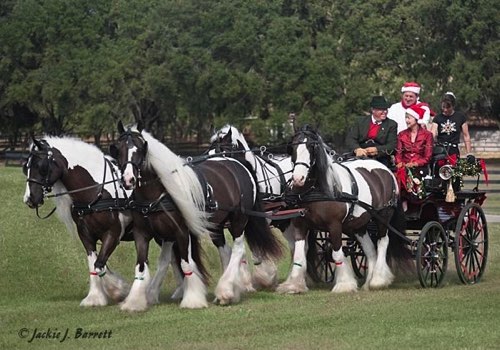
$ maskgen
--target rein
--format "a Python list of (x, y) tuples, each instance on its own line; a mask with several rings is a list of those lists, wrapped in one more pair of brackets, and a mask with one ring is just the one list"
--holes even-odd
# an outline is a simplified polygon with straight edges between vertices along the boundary
[[(77, 210), (79, 217), (89, 212), (98, 211), (113, 208), (105, 203), (103, 207), (95, 208), (91, 208), (102, 199), (105, 184), (113, 183), (115, 191), (115, 198), (111, 199), (113, 202), (115, 207), (121, 210), (124, 206), (119, 204), (118, 188), (116, 184), (119, 180), (119, 176), (111, 165), (111, 162), (108, 158), (104, 157), (104, 174), (102, 183), (99, 183), (76, 189), (53, 194), (49, 194), (52, 189), (52, 185), (49, 186), (47, 180), (45, 184), (39, 181), (31, 179), (27, 179), (26, 181), (35, 183), (43, 187), (44, 194), (44, 198), (56, 198), (65, 195), (82, 192), (83, 191), (99, 187), (101, 188), (95, 200), (87, 204), (73, 203), (73, 209)], [(46, 216), (42, 217), (39, 214), (38, 206), (36, 210), (37, 217), (41, 219), (47, 219), (56, 211), (57, 207), (54, 207)], [(106, 181), (107, 169), (109, 165), (111, 172), (112, 180)], [(128, 200), (126, 193), (124, 190), (123, 186), (120, 185), (126, 200)]]
[[(65, 195), (81, 192), (86, 190), (95, 188), (101, 186), (119, 181), (118, 179), (113, 179), (115, 180), (110, 180), (105, 182), (92, 185), (73, 190), (58, 193), (54, 194), (48, 194), (43, 197), (45, 198), (54, 198), (59, 197)], [(102, 193), (103, 192), (99, 193), (102, 194)]]

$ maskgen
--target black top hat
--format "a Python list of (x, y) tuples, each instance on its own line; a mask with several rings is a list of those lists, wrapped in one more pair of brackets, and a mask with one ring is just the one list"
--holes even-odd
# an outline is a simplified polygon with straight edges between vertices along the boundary
[(391, 105), (391, 104), (387, 102), (385, 98), (382, 96), (374, 96), (371, 101), (370, 106), (371, 108), (380, 109), (388, 109)]

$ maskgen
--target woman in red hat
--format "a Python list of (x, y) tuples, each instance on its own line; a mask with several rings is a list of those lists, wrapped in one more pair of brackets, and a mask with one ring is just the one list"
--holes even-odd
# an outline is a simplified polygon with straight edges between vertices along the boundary
[(422, 198), (423, 193), (422, 178), (428, 174), (428, 165), (431, 159), (433, 150), (433, 134), (421, 126), (425, 121), (425, 110), (417, 105), (413, 105), (405, 110), (405, 120), (407, 128), (399, 133), (398, 136), (395, 159), (397, 170), (397, 177), (405, 190)]

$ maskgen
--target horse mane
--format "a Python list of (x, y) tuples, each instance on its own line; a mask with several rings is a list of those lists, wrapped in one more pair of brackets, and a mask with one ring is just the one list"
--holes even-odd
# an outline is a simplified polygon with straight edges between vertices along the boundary
[(231, 141), (234, 146), (238, 146), (240, 142), (241, 144), (245, 150), (250, 150), (250, 148), (246, 140), (241, 132), (235, 127), (229, 124), (227, 124), (224, 126), (211, 137), (210, 142), (214, 142), (221, 139), (231, 131)]
[[(78, 139), (71, 137), (56, 137), (46, 136), (42, 139), (47, 142), (50, 147), (55, 148), (65, 157), (68, 163), (68, 168), (72, 168), (78, 165), (86, 169), (92, 177), (98, 183), (102, 183), (104, 174), (103, 152), (94, 145), (90, 144)], [(69, 195), (55, 197), (56, 207), (56, 212), (59, 218), (65, 225), (70, 233), (76, 236), (77, 233), (75, 224), (72, 217), (71, 208), (73, 201)], [(57, 181), (54, 185), (54, 193), (60, 193), (68, 192), (62, 181)], [(112, 190), (110, 187), (108, 191)]]
[(158, 176), (161, 182), (178, 207), (190, 231), (197, 235), (205, 235), (210, 227), (208, 220), (208, 215), (205, 211), (205, 198), (204, 191), (196, 174), (186, 161), (174, 153), (166, 146), (145, 131), (140, 132), (148, 144), (148, 149), (146, 159), (146, 166), (154, 170)]
[(341, 192), (341, 182), (336, 171), (334, 170), (333, 166), (334, 164), (332, 158), (329, 153), (329, 147), (325, 143), (321, 137), (317, 132), (313, 132), (316, 138), (317, 145), (316, 160), (316, 164), (317, 170), (316, 179), (318, 182), (318, 186), (321, 191), (327, 193), (334, 194), (337, 192)]

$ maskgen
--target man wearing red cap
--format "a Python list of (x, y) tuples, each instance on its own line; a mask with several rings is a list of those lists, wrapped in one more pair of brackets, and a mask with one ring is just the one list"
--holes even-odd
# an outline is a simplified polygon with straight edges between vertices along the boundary
[(413, 105), (416, 105), (425, 110), (424, 118), (421, 125), (425, 128), (430, 121), (431, 116), (435, 114), (430, 108), (428, 104), (419, 101), (419, 97), (421, 88), (419, 84), (415, 82), (406, 82), (401, 89), (402, 96), (401, 101), (394, 104), (389, 108), (388, 113), (388, 118), (393, 120), (397, 122), (398, 126), (397, 132), (399, 133), (407, 128), (405, 119), (406, 109)]
[(397, 176), (403, 189), (420, 197), (423, 194), (422, 179), (428, 172), (427, 166), (431, 160), (433, 149), (433, 134), (421, 126), (425, 121), (425, 110), (417, 105), (413, 105), (405, 111), (405, 120), (407, 128), (398, 134), (395, 158), (397, 172)]

